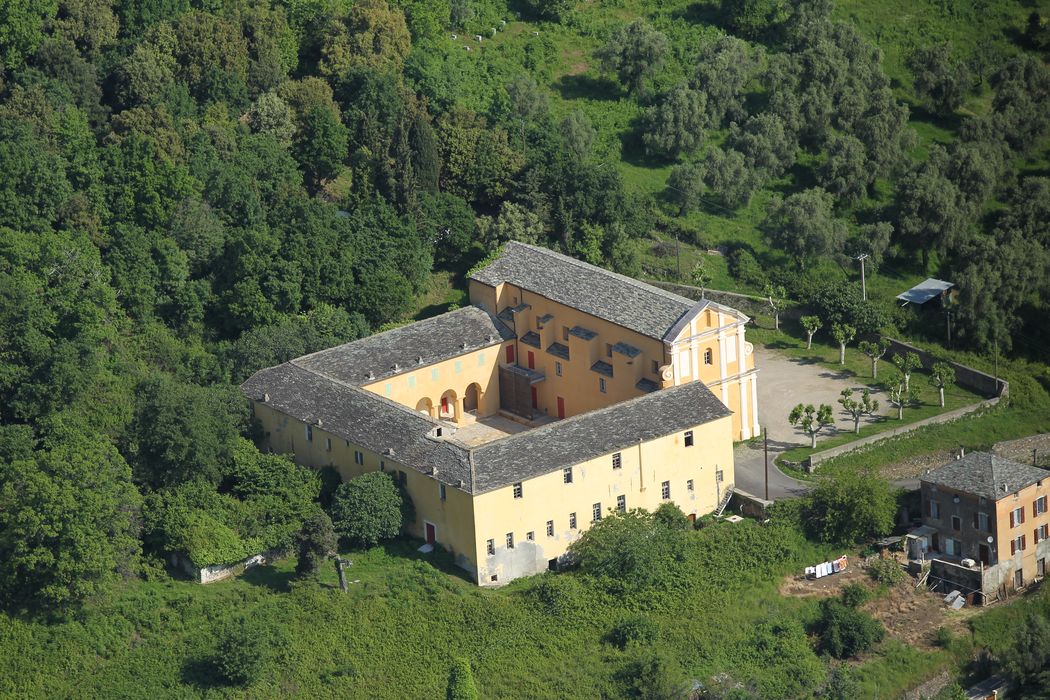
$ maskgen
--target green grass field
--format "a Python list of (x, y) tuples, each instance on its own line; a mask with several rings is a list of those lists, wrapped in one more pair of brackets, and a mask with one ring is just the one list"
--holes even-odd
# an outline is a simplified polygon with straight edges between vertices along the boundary
[[(756, 648), (755, 631), (770, 622), (797, 627), (814, 618), (815, 600), (781, 597), (776, 588), (782, 576), (806, 564), (842, 552), (810, 543), (788, 530), (771, 531), (754, 522), (716, 525), (694, 533), (698, 563), (668, 588), (640, 597), (622, 596), (590, 579), (571, 572), (534, 577), (497, 590), (481, 590), (464, 580), (445, 555), (432, 558), (415, 553), (416, 542), (400, 542), (362, 552), (345, 553), (352, 561), (350, 594), (341, 594), (330, 565), (316, 584), (295, 581), (292, 559), (251, 570), (239, 579), (203, 586), (183, 581), (134, 582), (103, 601), (94, 601), (71, 620), (48, 624), (0, 616), (0, 697), (248, 697), (443, 698), (452, 657), (469, 658), (483, 698), (542, 698), (625, 697), (618, 678), (632, 661), (652, 650), (644, 647), (620, 649), (602, 640), (614, 624), (628, 616), (642, 616), (653, 623), (659, 646), (680, 679), (703, 679), (726, 672), (764, 697), (780, 697), (786, 688), (801, 692), (793, 678), (797, 664), (821, 663), (808, 648)], [(222, 685), (212, 671), (220, 630), (232, 616), (248, 615), (278, 643), (258, 680), (244, 688)], [(900, 647), (891, 640), (859, 664), (866, 688), (904, 688), (944, 667), (944, 658)]]

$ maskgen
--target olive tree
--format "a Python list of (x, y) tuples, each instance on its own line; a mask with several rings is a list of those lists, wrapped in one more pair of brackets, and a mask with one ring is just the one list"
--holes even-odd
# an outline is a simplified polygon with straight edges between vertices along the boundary
[(766, 298), (774, 318), (774, 324), (775, 330), (779, 331), (779, 314), (785, 305), (786, 299), (785, 300), (786, 293), (783, 286), (769, 283), (764, 288), (763, 294)]
[(921, 366), (921, 361), (917, 354), (913, 352), (904, 353), (893, 356), (892, 360), (894, 364), (903, 376), (905, 389), (910, 391), (910, 378), (912, 373)]
[(903, 420), (903, 414), (904, 408), (918, 405), (919, 401), (917, 392), (908, 388), (905, 382), (904, 377), (899, 370), (894, 370), (886, 379), (883, 384), (890, 402), (897, 410), (897, 416), (898, 420)]
[(632, 93), (642, 92), (650, 80), (662, 66), (669, 47), (667, 37), (642, 20), (636, 20), (616, 31), (605, 45), (596, 52), (596, 56), (599, 60), (604, 71), (615, 74), (621, 83)]

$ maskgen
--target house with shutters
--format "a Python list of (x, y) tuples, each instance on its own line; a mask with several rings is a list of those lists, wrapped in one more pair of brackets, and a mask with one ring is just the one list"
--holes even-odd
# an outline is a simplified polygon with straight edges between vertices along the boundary
[(417, 520), (408, 529), (431, 545), (443, 547), (482, 585), (498, 584), (559, 565), (572, 541), (611, 510), (650, 509), (671, 501), (693, 518), (725, 507), (734, 486), (732, 443), (758, 434), (757, 376), (751, 344), (745, 340), (746, 315), (710, 301), (696, 302), (543, 248), (513, 242), (469, 278), (470, 306), (258, 371), (242, 385), (269, 448), (314, 468), (333, 467), (347, 480), (376, 469), (390, 472), (414, 501)]
[(973, 452), (927, 473), (921, 478), (922, 526), (916, 533), (923, 542), (924, 558), (932, 559), (931, 578), (943, 580), (946, 590), (954, 586), (964, 593), (979, 592), (983, 598), (994, 599), (1044, 577), (1050, 555), (1050, 471), (1023, 464), (985, 452)]

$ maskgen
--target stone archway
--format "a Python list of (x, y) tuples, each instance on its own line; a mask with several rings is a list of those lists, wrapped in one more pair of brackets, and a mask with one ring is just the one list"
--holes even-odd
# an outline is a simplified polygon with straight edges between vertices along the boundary
[(416, 410), (419, 412), (427, 415), (433, 417), (433, 403), (429, 397), (423, 397), (416, 403)]
[(442, 394), (438, 408), (438, 418), (458, 422), (460, 407), (455, 390), (449, 389)]
[(464, 412), (477, 414), (479, 410), (481, 391), (481, 386), (476, 382), (469, 385), (466, 389), (464, 399)]

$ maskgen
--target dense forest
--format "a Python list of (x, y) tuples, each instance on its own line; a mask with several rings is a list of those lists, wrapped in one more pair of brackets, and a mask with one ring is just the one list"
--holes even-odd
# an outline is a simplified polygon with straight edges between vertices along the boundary
[[(289, 544), (333, 487), (330, 481), (254, 447), (247, 407), (235, 387), (255, 370), (412, 319), (442, 278), (452, 289), (433, 304), (440, 311), (457, 302), (463, 274), (508, 239), (540, 243), (629, 275), (658, 276), (671, 239), (694, 249), (721, 248), (709, 274), (738, 292), (771, 289), (852, 321), (862, 334), (886, 328), (923, 334), (887, 299), (861, 302), (852, 290), (853, 255), (868, 254), (870, 270), (893, 270), (903, 279), (941, 276), (958, 284), (957, 340), (967, 347), (1045, 359), (1050, 291), (1050, 6), (976, 0), (924, 3), (931, 39), (904, 41), (860, 31), (874, 22), (823, 0), (724, 0), (720, 3), (526, 0), (0, 0), (0, 604), (14, 614), (62, 616), (125, 581), (165, 577), (164, 554), (180, 550), (202, 566)], [(937, 28), (984, 23), (1003, 30), (987, 43)]]

